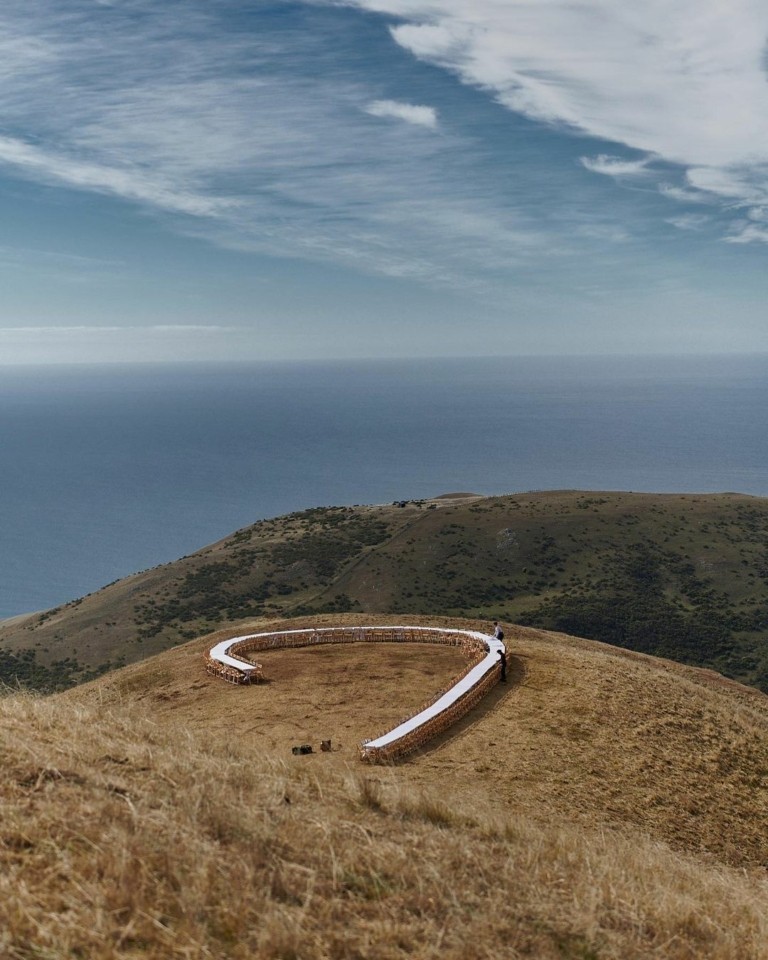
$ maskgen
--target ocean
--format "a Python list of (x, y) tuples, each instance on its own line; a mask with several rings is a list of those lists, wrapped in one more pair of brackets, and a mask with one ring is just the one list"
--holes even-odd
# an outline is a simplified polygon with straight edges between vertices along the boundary
[(648, 357), (511, 358), (195, 365), (0, 367), (0, 618), (42, 609), (83, 595), (132, 572), (180, 557), (259, 519), (319, 505), (391, 502), (461, 491), (495, 494), (547, 489), (626, 490), (668, 492), (741, 492), (768, 496), (768, 447), (764, 417), (768, 408), (768, 356)]

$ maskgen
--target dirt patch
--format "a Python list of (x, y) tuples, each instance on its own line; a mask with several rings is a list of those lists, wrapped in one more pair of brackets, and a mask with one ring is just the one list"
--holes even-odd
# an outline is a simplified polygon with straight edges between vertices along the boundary
[(319, 743), (329, 738), (345, 760), (356, 761), (360, 741), (379, 735), (421, 707), (437, 693), (448, 687), (468, 662), (458, 648), (429, 644), (393, 644), (355, 643), (258, 652), (255, 656), (263, 666), (266, 683), (234, 687), (206, 674), (201, 656), (178, 657), (178, 674), (169, 681), (167, 672), (154, 687), (145, 663), (116, 675), (114, 681), (102, 681), (99, 689), (119, 692), (147, 690), (153, 708), (170, 722), (181, 722), (197, 736), (219, 740), (226, 735), (249, 741), (255, 751), (275, 751), (289, 755), (291, 746), (299, 742)]

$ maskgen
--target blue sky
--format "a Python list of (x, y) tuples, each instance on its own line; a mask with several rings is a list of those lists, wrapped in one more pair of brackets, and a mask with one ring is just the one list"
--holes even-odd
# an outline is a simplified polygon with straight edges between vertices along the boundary
[(303, 2), (237, 2), (225, 0), (3, 0), (0, 23), (0, 363), (75, 361), (311, 358), (393, 356), (767, 351), (768, 87), (765, 68), (768, 10), (763, 0), (579, 0), (307, 0)]

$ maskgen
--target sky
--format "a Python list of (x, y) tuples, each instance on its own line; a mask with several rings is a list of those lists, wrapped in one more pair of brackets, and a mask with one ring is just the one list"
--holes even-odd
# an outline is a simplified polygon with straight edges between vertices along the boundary
[(0, 12), (0, 363), (241, 360), (474, 355), (768, 352), (768, 56), (768, 4), (761, 0), (279, 0), (4, 0)]

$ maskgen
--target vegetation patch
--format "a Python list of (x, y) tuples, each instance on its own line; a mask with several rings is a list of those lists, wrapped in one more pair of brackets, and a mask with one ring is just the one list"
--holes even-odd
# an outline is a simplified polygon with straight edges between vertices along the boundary
[(0, 685), (9, 688), (23, 688), (49, 693), (66, 689), (77, 684), (91, 680), (111, 670), (123, 665), (125, 661), (114, 663), (107, 660), (96, 668), (87, 668), (70, 656), (45, 664), (38, 662), (36, 650), (29, 648), (16, 654), (6, 651), (0, 651)]
[(36, 639), (37, 663), (48, 668), (68, 657), (99, 667), (122, 657), (138, 659), (217, 628), (256, 618), (357, 612), (474, 617), (560, 630), (714, 669), (768, 692), (768, 500), (737, 495), (666, 495), (570, 492), (522, 494), (465, 501), (448, 499), (430, 502), (431, 510), (409, 501), (378, 507), (320, 507), (257, 523), (188, 557), (106, 587), (95, 594), (18, 623), (0, 627), (3, 648), (17, 656)]

